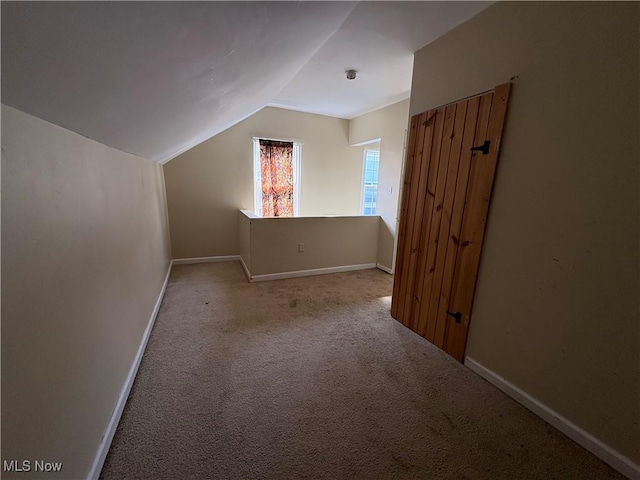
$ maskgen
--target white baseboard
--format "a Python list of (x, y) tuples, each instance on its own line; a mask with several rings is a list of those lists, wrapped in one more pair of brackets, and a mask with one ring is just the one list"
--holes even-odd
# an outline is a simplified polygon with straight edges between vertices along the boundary
[(492, 371), (483, 366), (471, 358), (466, 357), (463, 364), (498, 388), (538, 416), (592, 453), (627, 477), (634, 480), (640, 480), (640, 466), (593, 436), (556, 412)]
[(377, 263), (375, 267), (389, 274), (393, 274), (393, 270), (392, 269), (381, 264)]
[(375, 263), (370, 263), (368, 264), (349, 265), (341, 266), (306, 270), (285, 272), (271, 274), (255, 275), (249, 277), (250, 282), (256, 282), (274, 280), (310, 276), (344, 272), (377, 268)]
[(240, 260), (240, 255), (230, 255), (228, 256), (222, 256), (200, 257), (175, 259), (171, 260), (173, 265), (189, 264), (206, 263), (226, 262), (231, 261), (236, 261)]
[(251, 275), (249, 269), (246, 264), (243, 258), (240, 255), (240, 262), (242, 266), (248, 281), (251, 282)]
[(173, 260), (169, 266), (164, 282), (144, 333), (139, 347), (122, 390), (119, 397), (103, 437), (87, 480), (98, 480), (115, 433), (134, 381), (143, 355), (151, 333), (167, 287), (173, 263)]

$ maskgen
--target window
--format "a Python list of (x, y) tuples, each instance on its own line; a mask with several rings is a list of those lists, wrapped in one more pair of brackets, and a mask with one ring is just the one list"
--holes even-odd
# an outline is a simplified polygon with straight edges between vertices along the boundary
[(362, 199), (362, 214), (368, 216), (377, 215), (377, 194), (378, 184), (379, 162), (379, 150), (364, 149), (364, 156), (363, 190)]
[(271, 217), (289, 217), (299, 215), (299, 180), (301, 148), (301, 143), (268, 139), (254, 138), (254, 213), (260, 216)]

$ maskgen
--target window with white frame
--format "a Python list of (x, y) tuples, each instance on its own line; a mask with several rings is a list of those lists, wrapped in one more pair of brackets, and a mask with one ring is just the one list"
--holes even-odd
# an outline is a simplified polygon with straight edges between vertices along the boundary
[(253, 137), (254, 147), (253, 151), (254, 163), (254, 213), (260, 216), (271, 217), (299, 216), (300, 180), (301, 143), (296, 142)]
[(370, 216), (377, 215), (378, 176), (379, 172), (379, 150), (369, 149), (364, 149), (364, 156), (363, 179), (362, 202), (362, 215)]

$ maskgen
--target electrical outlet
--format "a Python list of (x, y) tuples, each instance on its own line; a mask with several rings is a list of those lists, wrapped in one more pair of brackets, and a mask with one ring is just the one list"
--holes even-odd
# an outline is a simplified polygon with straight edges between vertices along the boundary
[(299, 253), (303, 253), (304, 251), (304, 243), (299, 243), (298, 246), (298, 251)]

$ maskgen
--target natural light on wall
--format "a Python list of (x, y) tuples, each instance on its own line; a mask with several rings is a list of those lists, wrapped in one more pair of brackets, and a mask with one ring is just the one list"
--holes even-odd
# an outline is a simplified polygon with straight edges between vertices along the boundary
[(283, 217), (299, 216), (300, 208), (299, 200), (300, 196), (300, 178), (301, 142), (253, 137), (254, 181), (254, 213), (259, 216), (272, 217)]

